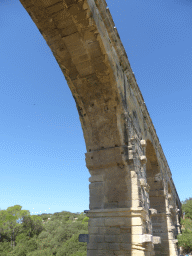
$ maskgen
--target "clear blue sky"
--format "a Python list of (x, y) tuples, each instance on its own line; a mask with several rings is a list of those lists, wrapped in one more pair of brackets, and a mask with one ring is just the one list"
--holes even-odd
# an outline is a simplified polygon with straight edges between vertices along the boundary
[[(32, 20), (19, 1), (11, 0), (4, 1), (0, 0), (0, 123), (0, 209), (5, 209), (16, 204), (21, 205), (23, 210), (29, 210), (31, 214), (50, 213), (63, 211), (82, 212), (89, 208), (89, 172), (85, 165), (85, 158), (86, 148), (75, 102), (62, 73), (51, 51)], [(192, 77), (192, 2), (185, 0), (168, 0), (164, 1), (142, 0), (108, 0), (107, 3), (128, 56), (132, 68), (141, 91), (169, 165), (177, 191), (181, 200), (192, 196), (192, 169), (191, 165), (192, 153), (192, 89), (191, 85)]]

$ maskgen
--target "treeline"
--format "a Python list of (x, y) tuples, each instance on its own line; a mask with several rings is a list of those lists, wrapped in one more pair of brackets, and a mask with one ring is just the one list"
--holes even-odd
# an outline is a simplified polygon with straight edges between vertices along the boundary
[(192, 252), (192, 198), (188, 198), (190, 199), (186, 199), (183, 203), (182, 201), (182, 207), (183, 217), (181, 220), (181, 226), (182, 234), (178, 235), (177, 240), (178, 238), (178, 245), (183, 248), (183, 253), (188, 253)]
[[(53, 255), (60, 256), (87, 256), (87, 243), (83, 243), (78, 241), (79, 234), (88, 234), (88, 217), (83, 213), (73, 213), (65, 211), (52, 214), (30, 215), (29, 210), (21, 210), (22, 206), (17, 205), (10, 207), (5, 210), (0, 210), (0, 256), (49, 256)], [(21, 223), (18, 223), (18, 219), (21, 219)]]

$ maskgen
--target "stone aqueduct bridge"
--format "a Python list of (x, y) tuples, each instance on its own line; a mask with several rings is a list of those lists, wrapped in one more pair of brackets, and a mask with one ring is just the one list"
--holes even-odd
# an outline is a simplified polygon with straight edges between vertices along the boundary
[(132, 71), (125, 51), (105, 0), (19, 0), (22, 4), (36, 25), (52, 51), (67, 81), (76, 103), (87, 149), (86, 158), (86, 165), (90, 174), (90, 209), (87, 214), (89, 218), (89, 242), (87, 246), (87, 256), (135, 255), (142, 256), (160, 255), (173, 256), (178, 255), (176, 235), (181, 231), (179, 223), (181, 212), (181, 204), (173, 182), (170, 170), (155, 130), (134, 75)]

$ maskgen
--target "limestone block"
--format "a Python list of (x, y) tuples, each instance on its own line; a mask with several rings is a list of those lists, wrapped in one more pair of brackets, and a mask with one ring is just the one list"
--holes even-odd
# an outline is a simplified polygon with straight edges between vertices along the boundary
[(137, 235), (142, 234), (143, 231), (143, 227), (141, 226), (132, 226), (132, 233), (133, 235)]
[(94, 233), (98, 234), (98, 229), (100, 228), (96, 227), (91, 227), (90, 225), (89, 230), (89, 234), (94, 234)]
[(136, 192), (138, 188), (137, 184), (138, 186), (137, 182), (138, 183), (137, 177), (132, 177), (131, 181), (132, 185), (133, 188), (131, 188), (135, 190)]
[(103, 176), (104, 175), (94, 175), (89, 178), (89, 182), (93, 182), (91, 183), (96, 182), (103, 182), (104, 181)]
[(121, 234), (117, 237), (119, 238), (119, 242), (124, 243), (131, 243), (132, 238), (131, 240), (131, 234), (127, 233), (129, 234), (123, 233), (125, 234)]
[[(96, 183), (90, 183), (89, 186), (90, 191), (91, 190), (97, 190), (101, 191), (103, 187), (103, 182), (98, 182)], [(95, 192), (96, 195), (96, 191)]]
[(42, 0), (41, 2), (47, 7), (51, 6), (61, 1), (58, 0), (53, 0), (55, 1), (51, 0)]
[[(97, 243), (93, 243), (89, 242), (88, 244), (87, 242), (87, 249), (96, 250), (98, 249), (98, 247)], [(91, 254), (90, 253), (90, 255), (91, 255)]]
[[(131, 241), (129, 241), (133, 243), (132, 244), (136, 245), (144, 243), (146, 242), (144, 242), (145, 238), (144, 239), (145, 235), (132, 235), (131, 237)], [(147, 241), (147, 238), (146, 239)]]
[(143, 188), (144, 186), (145, 191), (148, 192), (149, 192), (150, 188), (149, 184), (147, 184), (146, 180), (143, 178), (141, 178), (140, 180), (139, 178), (140, 184)]
[(132, 226), (138, 226), (142, 225), (142, 219), (139, 217), (132, 217)]
[(147, 162), (147, 160), (146, 156), (143, 155), (141, 156), (140, 157), (141, 164), (146, 164)]
[(107, 245), (107, 249), (110, 250), (120, 250), (120, 244), (113, 242), (115, 243), (108, 243)]
[(97, 209), (101, 208), (102, 205), (104, 200), (104, 196), (103, 195), (98, 193), (97, 194), (95, 193), (94, 195), (94, 191), (96, 190), (91, 191), (93, 190), (90, 190), (90, 199), (89, 197), (90, 202), (89, 206), (90, 210)]
[(88, 221), (89, 225), (89, 226), (96, 227), (104, 227), (104, 219), (102, 218), (89, 218), (89, 223)]
[(161, 173), (159, 173), (155, 175), (154, 180), (154, 181), (158, 182), (162, 180), (162, 176)]
[(141, 187), (142, 186), (146, 186), (146, 184), (147, 184), (145, 179), (144, 178), (140, 178), (142, 179), (139, 179)]
[(124, 226), (125, 225), (125, 221), (124, 218), (118, 217), (114, 218), (106, 218), (105, 220), (105, 224), (106, 228), (108, 226)]
[(117, 237), (119, 236), (116, 235), (105, 235), (105, 242), (115, 243), (117, 241)]
[(124, 164), (127, 159), (128, 161), (128, 156), (124, 153), (127, 151), (127, 147), (126, 146), (122, 146), (120, 147), (116, 147), (112, 148), (102, 149), (98, 151), (87, 152), (85, 155), (86, 157), (86, 165), (89, 170), (105, 168), (107, 168), (111, 166), (116, 166), (117, 162), (119, 164)]
[(172, 197), (172, 196), (169, 192), (168, 194), (168, 199), (171, 199)]
[(98, 249), (101, 250), (106, 250), (107, 248), (107, 243), (98, 243)]
[(172, 211), (174, 210), (174, 207), (171, 205), (169, 205), (169, 210)]
[(143, 234), (142, 236), (141, 234), (141, 239), (142, 243), (147, 243), (151, 242), (152, 244), (153, 240), (153, 236), (150, 234)]
[(141, 142), (141, 146), (143, 147), (146, 147), (146, 141), (144, 140), (139, 141)]
[(129, 250), (133, 249), (132, 248), (131, 242), (130, 244), (126, 243), (120, 243), (120, 248), (123, 250), (127, 250), (125, 251)]
[(152, 208), (149, 209), (151, 215), (153, 215), (157, 214), (157, 210)]
[(161, 242), (161, 237), (157, 236), (153, 236), (153, 244), (160, 244)]
[(169, 229), (169, 231), (173, 231), (176, 227), (174, 226), (170, 226)]
[[(146, 255), (149, 256), (149, 255), (147, 255), (145, 251), (139, 249), (132, 249), (131, 254), (128, 254), (128, 256), (130, 255), (131, 256), (134, 255), (134, 256), (146, 256)], [(151, 256), (151, 255), (150, 256)]]
[(106, 233), (107, 235), (107, 228), (105, 227), (99, 227), (98, 230), (98, 234), (105, 234)]
[(121, 226), (120, 229), (121, 234), (126, 233), (131, 233), (131, 231), (134, 226), (132, 228), (130, 227), (125, 227)]
[(120, 234), (121, 231), (119, 227), (106, 227), (105, 229), (105, 233), (109, 235), (113, 235), (111, 234), (116, 235)]
[(105, 241), (104, 235), (89, 235), (89, 242), (92, 243), (104, 243)]
[(133, 196), (133, 198), (132, 207), (137, 208), (138, 207), (140, 203), (139, 204), (139, 200), (136, 199), (137, 197), (138, 199), (138, 196), (136, 197), (135, 198), (135, 200)]

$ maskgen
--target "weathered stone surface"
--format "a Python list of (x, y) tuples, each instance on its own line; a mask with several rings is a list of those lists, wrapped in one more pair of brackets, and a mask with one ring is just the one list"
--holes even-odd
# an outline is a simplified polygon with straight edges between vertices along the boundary
[[(168, 164), (146, 106), (132, 70), (125, 51), (105, 0), (20, 0), (49, 46), (65, 77), (76, 103), (86, 145), (86, 165), (90, 174), (90, 209), (87, 214), (89, 218), (89, 242), (87, 246), (87, 256), (117, 255), (121, 256), (128, 255), (144, 256), (161, 255), (177, 255), (177, 244), (175, 238), (180, 231), (179, 218), (181, 214), (181, 205)], [(160, 238), (162, 244), (155, 244), (155, 236)], [(154, 211), (149, 211), (156, 208), (157, 214), (153, 215)]]
[(161, 242), (161, 237), (153, 236), (153, 244), (160, 244)]

